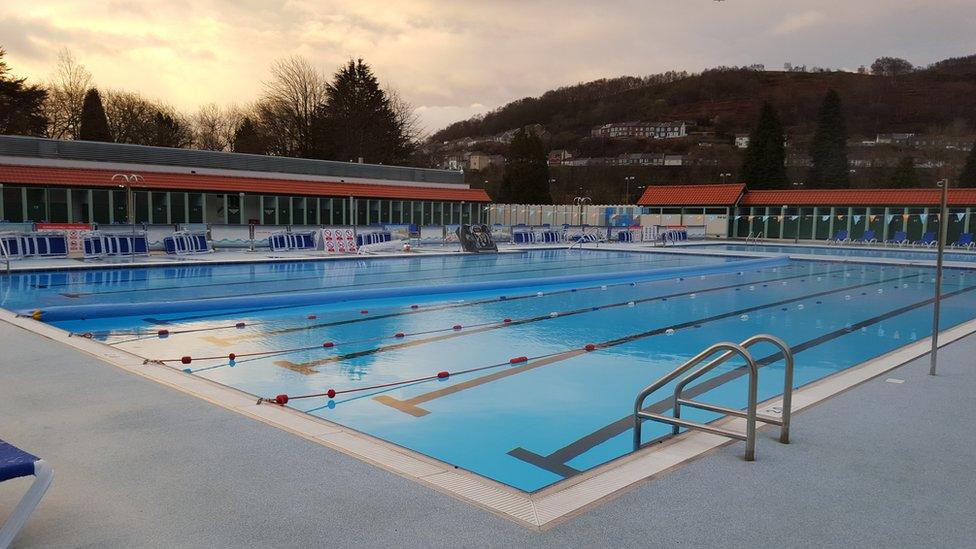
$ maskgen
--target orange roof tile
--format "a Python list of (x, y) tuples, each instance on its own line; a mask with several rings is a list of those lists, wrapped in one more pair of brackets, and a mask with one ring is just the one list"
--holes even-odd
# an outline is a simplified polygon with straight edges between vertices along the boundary
[(745, 188), (745, 184), (704, 184), (698, 185), (649, 186), (638, 201), (638, 205), (651, 206), (732, 206), (737, 203)]
[[(762, 190), (748, 191), (742, 202), (742, 206), (818, 206), (937, 206), (940, 201), (940, 190), (936, 188), (927, 189), (819, 189), (785, 190)], [(976, 205), (976, 189), (966, 189), (949, 189), (949, 205)]]
[[(145, 182), (133, 188), (231, 193), (245, 192), (252, 193), (315, 196), (330, 196), (399, 199), (489, 202), (490, 198), (483, 189), (474, 189), (333, 182), (175, 173), (142, 172)], [(87, 187), (118, 187), (118, 183), (111, 180), (116, 172), (109, 170), (11, 165), (0, 165), (0, 183), (13, 184), (34, 184)]]

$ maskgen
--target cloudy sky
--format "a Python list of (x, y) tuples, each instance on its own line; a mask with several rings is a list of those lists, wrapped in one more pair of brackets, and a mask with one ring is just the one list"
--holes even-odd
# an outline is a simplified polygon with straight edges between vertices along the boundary
[(586, 0), (378, 0), (1, 0), (0, 5), (0, 44), (8, 50), (7, 60), (17, 74), (42, 82), (53, 72), (59, 49), (68, 48), (92, 72), (99, 87), (133, 89), (191, 112), (206, 102), (248, 104), (259, 96), (269, 66), (276, 58), (303, 55), (329, 74), (348, 58), (361, 57), (372, 64), (377, 74), (415, 106), (428, 131), (523, 97), (536, 95), (556, 86), (623, 74), (646, 74), (675, 69), (694, 71), (712, 66), (762, 63), (773, 69), (788, 63), (853, 69), (883, 55), (901, 56), (921, 65), (946, 57), (976, 53), (976, 0)]

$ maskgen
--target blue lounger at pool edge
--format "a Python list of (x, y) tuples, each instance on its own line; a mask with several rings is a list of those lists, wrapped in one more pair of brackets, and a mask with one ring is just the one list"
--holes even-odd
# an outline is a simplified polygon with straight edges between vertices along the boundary
[(0, 439), (0, 482), (33, 475), (35, 480), (7, 520), (0, 529), (0, 548), (8, 547), (26, 523), (31, 514), (45, 494), (53, 479), (53, 470), (45, 461)]

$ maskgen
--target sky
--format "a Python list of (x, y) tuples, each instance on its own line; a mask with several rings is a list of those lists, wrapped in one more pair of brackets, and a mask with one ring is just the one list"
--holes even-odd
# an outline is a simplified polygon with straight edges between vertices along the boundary
[(643, 75), (672, 70), (698, 71), (713, 66), (761, 63), (772, 69), (791, 64), (853, 69), (888, 54), (922, 65), (947, 57), (976, 54), (976, 0), (557, 0), (352, 0), (1, 0), (0, 5), (0, 43), (15, 74), (40, 83), (51, 78), (59, 51), (66, 48), (92, 73), (99, 87), (137, 91), (191, 113), (206, 103), (248, 105), (259, 97), (273, 61), (299, 54), (329, 75), (349, 58), (362, 58), (371, 64), (383, 83), (396, 89), (414, 107), (424, 129), (433, 132), (453, 122), (559, 86), (619, 75)]

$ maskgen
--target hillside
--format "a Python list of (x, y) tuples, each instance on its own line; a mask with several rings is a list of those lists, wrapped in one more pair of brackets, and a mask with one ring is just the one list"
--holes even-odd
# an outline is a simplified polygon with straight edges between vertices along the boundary
[(947, 127), (969, 132), (976, 127), (976, 59), (975, 55), (941, 61), (923, 69), (896, 76), (885, 76), (844, 72), (792, 72), (755, 70), (751, 68), (716, 68), (698, 74), (670, 73), (648, 77), (622, 77), (569, 86), (547, 92), (539, 97), (519, 99), (483, 116), (453, 124), (434, 134), (429, 141), (436, 142), (491, 135), (530, 124), (542, 124), (550, 135), (582, 138), (595, 125), (628, 120), (686, 120), (699, 128), (724, 133), (747, 132), (753, 126), (762, 100), (774, 103), (790, 133), (803, 134), (810, 132), (816, 111), (827, 89), (836, 89), (843, 99), (850, 136), (868, 136), (888, 132), (942, 133)]

